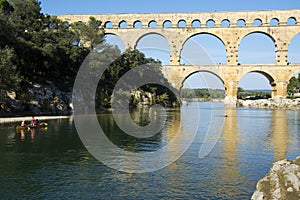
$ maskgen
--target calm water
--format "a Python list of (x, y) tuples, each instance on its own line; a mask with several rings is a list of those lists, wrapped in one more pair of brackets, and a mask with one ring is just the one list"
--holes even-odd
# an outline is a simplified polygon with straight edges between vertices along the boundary
[[(243, 108), (233, 109), (227, 109), (221, 136), (214, 148), (203, 160), (197, 157), (212, 118), (211, 113), (212, 103), (200, 103), (200, 108), (197, 108), (196, 103), (192, 103), (181, 110), (170, 110), (165, 128), (162, 132), (149, 139), (136, 139), (127, 136), (118, 129), (110, 114), (100, 114), (99, 119), (103, 128), (111, 140), (121, 148), (133, 151), (154, 151), (165, 145), (174, 138), (174, 134), (178, 128), (186, 125), (187, 117), (194, 117), (187, 115), (181, 115), (185, 109), (200, 109), (201, 114), (198, 131), (195, 139), (191, 146), (180, 159), (167, 167), (155, 172), (138, 174), (119, 172), (104, 165), (91, 156), (82, 144), (75, 129), (73, 121), (68, 119), (48, 121), (49, 125), (48, 129), (22, 133), (15, 131), (15, 123), (0, 125), (0, 199), (7, 199), (112, 199), (249, 199), (255, 189), (257, 181), (267, 173), (272, 162), (284, 158), (293, 159), (300, 154), (300, 112)], [(142, 125), (147, 124), (147, 120), (138, 110), (132, 113), (132, 118)], [(222, 107), (222, 103), (213, 103), (214, 106)], [(177, 144), (179, 149), (181, 144)]]

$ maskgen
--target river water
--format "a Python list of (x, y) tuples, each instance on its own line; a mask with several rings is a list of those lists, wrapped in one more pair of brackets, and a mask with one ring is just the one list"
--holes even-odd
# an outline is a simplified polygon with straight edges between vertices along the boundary
[[(73, 119), (48, 120), (48, 130), (35, 130), (20, 132), (15, 131), (16, 123), (0, 124), (0, 199), (7, 199), (249, 199), (255, 189), (257, 181), (265, 175), (274, 161), (286, 158), (293, 159), (300, 154), (300, 111), (293, 111), (273, 110), (248, 108), (224, 109), (224, 115), (216, 114), (211, 110), (224, 107), (222, 103), (198, 103), (194, 102), (177, 110), (168, 110), (165, 128), (159, 133), (149, 139), (135, 139), (124, 134), (116, 125), (110, 113), (103, 113), (98, 116), (101, 126), (110, 139), (121, 148), (135, 152), (148, 152), (155, 151), (165, 145), (176, 137), (177, 130), (190, 130), (184, 129), (194, 116), (185, 113), (185, 111), (198, 109), (201, 117), (193, 123), (198, 123), (198, 128), (193, 142), (186, 152), (177, 160), (168, 166), (159, 170), (147, 173), (131, 173), (121, 172), (106, 166), (93, 157), (85, 148), (78, 136)], [(199, 158), (199, 151), (204, 144), (208, 132), (220, 131), (220, 136), (211, 150), (204, 158)], [(147, 124), (149, 119), (145, 117), (141, 110), (134, 110), (131, 118), (139, 124)], [(177, 151), (187, 141), (183, 140), (176, 145), (169, 151)], [(213, 127), (218, 120), (223, 121), (220, 127)], [(119, 157), (112, 157), (117, 163)]]

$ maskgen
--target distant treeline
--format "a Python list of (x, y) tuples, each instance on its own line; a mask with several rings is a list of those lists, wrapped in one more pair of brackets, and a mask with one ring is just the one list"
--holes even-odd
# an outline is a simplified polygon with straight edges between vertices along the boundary
[(194, 99), (192, 100), (198, 99), (205, 100), (216, 99), (220, 99), (225, 98), (225, 91), (220, 89), (204, 89), (206, 88), (197, 89), (183, 88), (181, 91), (181, 98), (188, 99)]

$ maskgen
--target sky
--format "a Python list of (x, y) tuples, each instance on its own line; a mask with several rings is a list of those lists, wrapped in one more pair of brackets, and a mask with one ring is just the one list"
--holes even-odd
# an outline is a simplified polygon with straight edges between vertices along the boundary
[[(70, 14), (105, 14), (128, 13), (147, 13), (170, 12), (204, 12), (227, 11), (267, 10), (294, 9), (300, 9), (300, 0), (286, 0), (282, 1), (270, 0), (196, 0), (150, 0), (87, 0), (41, 0), (42, 13), (53, 15)], [(186, 46), (183, 50), (183, 59), (180, 63), (191, 63), (198, 62), (199, 56), (191, 54), (196, 50), (206, 57), (210, 57), (210, 62), (215, 63), (221, 63), (226, 62), (226, 56), (224, 62), (224, 49), (220, 45), (220, 41), (215, 41), (215, 38), (206, 37), (202, 38), (199, 35), (190, 41), (187, 41)], [(242, 51), (239, 55), (239, 60), (242, 63), (248, 63), (247, 58), (254, 56), (257, 63), (266, 63), (271, 62), (275, 55), (268, 53), (274, 51), (273, 43), (267, 39), (262, 37), (262, 35), (258, 35), (253, 38), (245, 38), (240, 45)], [(169, 49), (168, 44), (164, 39), (154, 35), (147, 37), (141, 39), (137, 46), (145, 55), (161, 60), (163, 64), (168, 64), (169, 60)], [(204, 74), (195, 74), (189, 78), (185, 85), (191, 85), (191, 87), (209, 87), (213, 89), (218, 88), (223, 88), (222, 82), (214, 76), (208, 76)], [(240, 81), (239, 86), (245, 89), (271, 89), (270, 85), (266, 78), (261, 75), (251, 73), (244, 76)], [(300, 37), (297, 36), (292, 46), (295, 57), (293, 61), (300, 62)], [(243, 49), (243, 46), (258, 46), (255, 44), (261, 44), (262, 50), (259, 52), (254, 48), (247, 48)], [(112, 44), (122, 44), (117, 38), (110, 38)], [(160, 42), (160, 46), (153, 46), (153, 39)], [(155, 52), (151, 50), (155, 48), (160, 50)], [(258, 43), (253, 43), (254, 40)]]

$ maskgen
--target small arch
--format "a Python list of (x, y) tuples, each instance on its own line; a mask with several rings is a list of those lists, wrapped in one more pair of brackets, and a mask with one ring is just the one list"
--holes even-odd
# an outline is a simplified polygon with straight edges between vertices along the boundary
[(155, 20), (151, 20), (148, 25), (149, 28), (157, 28), (157, 22)]
[(270, 21), (270, 26), (278, 26), (279, 24), (279, 20), (276, 18), (272, 18)]
[(106, 23), (105, 21), (104, 28), (113, 28), (113, 25), (111, 21), (107, 21)]
[(180, 28), (185, 28), (186, 26), (186, 21), (184, 20), (179, 20), (177, 26)]
[(206, 27), (215, 27), (215, 21), (211, 19), (209, 19), (206, 23)]
[(171, 28), (172, 26), (172, 22), (169, 20), (167, 20), (163, 22), (163, 27), (166, 28)]
[(123, 20), (123, 22), (122, 20), (119, 24), (119, 28), (127, 28), (128, 26), (127, 27), (127, 22)]
[(230, 27), (230, 21), (228, 19), (224, 19), (223, 21), (222, 19), (221, 26), (224, 27)]
[(288, 25), (296, 25), (297, 22), (295, 17), (290, 17), (289, 19), (288, 17), (287, 24)]
[(142, 28), (142, 22), (138, 20), (134, 22), (133, 27), (136, 28)]
[(196, 19), (197, 20), (193, 20), (192, 23), (192, 27), (195, 28), (200, 28), (201, 27), (201, 23), (200, 20)]
[(237, 21), (236, 26), (241, 27), (246, 26), (246, 21), (244, 19), (240, 19), (238, 20)]
[(262, 26), (262, 20), (258, 18), (253, 21), (253, 26)]

